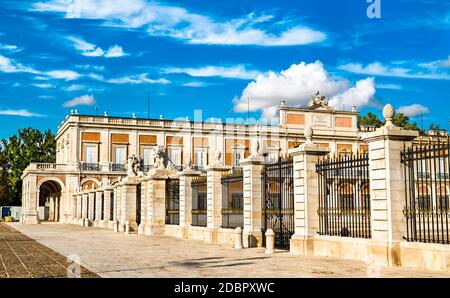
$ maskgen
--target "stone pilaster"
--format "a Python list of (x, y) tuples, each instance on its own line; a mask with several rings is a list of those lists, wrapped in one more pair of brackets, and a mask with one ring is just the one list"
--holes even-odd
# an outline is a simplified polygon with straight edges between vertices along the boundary
[(140, 187), (141, 194), (140, 192), (141, 200), (141, 204), (140, 209), (141, 207), (141, 213), (140, 220), (138, 228), (138, 233), (143, 234), (145, 230), (146, 225), (148, 216), (147, 217), (148, 208), (147, 203), (148, 205), (148, 192), (147, 188), (148, 188), (147, 178), (145, 177), (141, 177), (140, 179), (141, 189)]
[(250, 157), (241, 161), (240, 164), (243, 168), (243, 184), (244, 206), (244, 218), (243, 241), (243, 247), (261, 247), (263, 238), (262, 231), (262, 196), (261, 175), (261, 171), (263, 167), (262, 162), (263, 160), (261, 156), (250, 156)]
[(138, 177), (128, 177), (123, 179), (121, 183), (121, 213), (120, 220), (121, 224), (125, 224), (128, 220), (130, 227), (130, 231), (137, 231), (138, 227), (138, 224), (136, 220), (137, 205), (137, 187), (140, 182)]
[(404, 226), (402, 210), (404, 205), (405, 191), (404, 176), (404, 172), (401, 167), (400, 157), (400, 153), (406, 142), (406, 147), (410, 144), (412, 140), (418, 136), (418, 131), (413, 131), (403, 130), (392, 124), (391, 120), (394, 113), (392, 106), (388, 105), (382, 110), (386, 120), (386, 125), (373, 132), (367, 134), (364, 139), (368, 143), (369, 149), (369, 168), (370, 190), (371, 220), (371, 229), (372, 239), (367, 252), (371, 260), (379, 264), (391, 266), (401, 266), (400, 249), (400, 243), (402, 239)]
[(192, 188), (191, 184), (193, 177), (197, 177), (202, 173), (194, 171), (188, 169), (184, 171), (179, 174), (180, 184), (180, 201), (179, 206), (180, 226), (182, 230), (182, 238), (187, 238), (188, 229), (192, 223)]
[(95, 193), (95, 198), (96, 202), (95, 207), (95, 212), (94, 227), (99, 227), (102, 217), (102, 203), (103, 189), (97, 189)]
[(24, 211), (21, 216), (22, 218), (22, 223), (27, 224), (38, 224), (39, 222), (38, 208), (39, 196), (39, 189), (37, 189), (37, 175), (29, 175), (25, 181), (23, 181), (23, 185), (24, 185), (22, 189), (25, 190), (22, 194), (22, 201), (25, 206)]
[(206, 241), (212, 243), (217, 241), (217, 230), (221, 227), (222, 223), (222, 194), (223, 190), (222, 189), (221, 178), (225, 172), (229, 171), (232, 167), (220, 164), (216, 164), (206, 168), (207, 174), (207, 228), (209, 231), (209, 235)]
[(317, 211), (319, 204), (318, 174), (316, 172), (316, 165), (320, 157), (329, 153), (329, 149), (325, 148), (321, 148), (311, 142), (308, 142), (288, 151), (293, 158), (294, 184), (294, 204), (295, 232), (290, 241), (290, 250), (294, 253), (304, 255), (314, 255), (314, 244), (313, 237), (317, 234), (319, 221)]

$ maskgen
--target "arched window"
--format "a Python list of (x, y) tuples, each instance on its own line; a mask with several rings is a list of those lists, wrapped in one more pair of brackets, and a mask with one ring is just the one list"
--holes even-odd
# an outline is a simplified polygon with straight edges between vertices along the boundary
[(440, 186), (437, 190), (437, 207), (442, 210), (448, 210), (450, 206), (449, 205), (449, 195), (450, 197), (449, 190), (444, 186)]

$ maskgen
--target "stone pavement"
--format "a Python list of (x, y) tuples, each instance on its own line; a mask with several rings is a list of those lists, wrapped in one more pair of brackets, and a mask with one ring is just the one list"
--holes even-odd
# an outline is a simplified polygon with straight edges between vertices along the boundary
[[(67, 269), (69, 264), (66, 257), (41, 244), (12, 228), (4, 223), (0, 223), (0, 278), (43, 277), (67, 277)], [(81, 268), (81, 277), (98, 277), (97, 275), (84, 268)]]
[(134, 234), (128, 235), (98, 228), (85, 228), (74, 225), (65, 225), (57, 223), (45, 223), (37, 225), (23, 225), (19, 223), (11, 223), (9, 225), (48, 247), (57, 251), (64, 255), (77, 254), (81, 257), (81, 264), (93, 272), (103, 277), (369, 277), (450, 277), (449, 274), (434, 272), (413, 270), (406, 268), (389, 268), (373, 266), (357, 261), (320, 257), (304, 257), (281, 251), (269, 256), (264, 253), (264, 249), (258, 248), (236, 250), (226, 245), (208, 244), (191, 240), (183, 240), (166, 236), (146, 236)]

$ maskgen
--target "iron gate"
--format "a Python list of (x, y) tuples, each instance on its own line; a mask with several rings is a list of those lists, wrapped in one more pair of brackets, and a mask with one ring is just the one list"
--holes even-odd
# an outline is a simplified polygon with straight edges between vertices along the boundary
[(179, 179), (168, 179), (166, 183), (166, 224), (171, 224), (178, 225), (179, 223)]
[(290, 250), (290, 239), (294, 232), (294, 198), (293, 163), (292, 159), (283, 160), (279, 159), (276, 163), (264, 166), (262, 174), (263, 200), (263, 236), (266, 230), (270, 228), (275, 232), (275, 248), (286, 250)]

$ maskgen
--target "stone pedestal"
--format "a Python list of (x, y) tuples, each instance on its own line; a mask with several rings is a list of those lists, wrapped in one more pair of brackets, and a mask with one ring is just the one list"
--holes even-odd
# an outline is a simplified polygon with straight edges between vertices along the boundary
[(179, 208), (180, 208), (179, 212), (180, 220), (179, 225), (181, 229), (181, 233), (182, 233), (181, 237), (185, 239), (188, 238), (188, 230), (192, 223), (192, 188), (191, 184), (193, 177), (198, 177), (201, 173), (197, 171), (189, 170), (189, 169), (184, 171), (179, 174), (180, 184), (180, 201)]
[(371, 220), (371, 229), (372, 239), (369, 243), (367, 249), (368, 258), (377, 264), (392, 266), (401, 266), (400, 247), (400, 243), (402, 240), (404, 225), (402, 212), (405, 196), (405, 191), (404, 172), (401, 167), (400, 157), (400, 153), (404, 146), (408, 147), (412, 140), (418, 136), (418, 132), (403, 130), (395, 126), (388, 120), (386, 125), (378, 129), (374, 132), (368, 133), (364, 139), (369, 144), (369, 165)]
[(329, 149), (325, 148), (321, 148), (310, 142), (300, 145), (299, 147), (289, 150), (289, 154), (293, 157), (294, 185), (294, 204), (295, 226), (295, 232), (290, 241), (290, 251), (297, 254), (304, 255), (314, 255), (314, 242), (313, 237), (317, 234), (319, 221), (317, 211), (319, 204), (318, 174), (316, 172), (316, 165), (320, 157), (329, 153)]
[(220, 164), (216, 164), (210, 166), (206, 168), (207, 174), (207, 230), (208, 230), (206, 242), (213, 243), (217, 241), (217, 230), (221, 227), (222, 223), (222, 189), (221, 178), (225, 172), (229, 171), (232, 167)]
[(239, 163), (243, 168), (243, 184), (244, 206), (244, 216), (243, 243), (243, 247), (262, 247), (262, 242), (263, 238), (262, 231), (262, 197), (261, 172), (263, 167), (262, 162), (263, 160), (261, 156), (251, 156)]
[(138, 225), (136, 220), (137, 206), (137, 187), (140, 182), (138, 177), (127, 177), (122, 181), (121, 186), (121, 213), (120, 220), (121, 224), (129, 223), (130, 231), (137, 231)]

